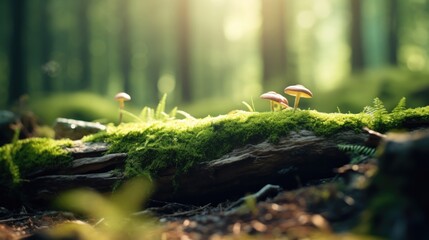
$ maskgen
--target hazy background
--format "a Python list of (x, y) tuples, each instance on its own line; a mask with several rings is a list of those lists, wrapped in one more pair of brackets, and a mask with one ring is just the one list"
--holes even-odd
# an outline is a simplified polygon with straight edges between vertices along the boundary
[(155, 107), (163, 93), (168, 93), (167, 108), (175, 106), (197, 117), (227, 113), (235, 109), (247, 110), (241, 101), (254, 102), (257, 111), (269, 111), (269, 104), (258, 97), (262, 92), (272, 90), (281, 93), (286, 86), (299, 83), (311, 89), (315, 98), (301, 100), (301, 108), (310, 108), (328, 112), (358, 112), (371, 103), (374, 97), (379, 97), (391, 110), (404, 95), (410, 107), (429, 105), (429, 0), (0, 0), (0, 109), (32, 109), (44, 122), (51, 123), (55, 117), (69, 117), (90, 120), (102, 119), (113, 122), (117, 115), (117, 104), (112, 98), (118, 91), (126, 91), (133, 99), (125, 108), (137, 114), (145, 106)]

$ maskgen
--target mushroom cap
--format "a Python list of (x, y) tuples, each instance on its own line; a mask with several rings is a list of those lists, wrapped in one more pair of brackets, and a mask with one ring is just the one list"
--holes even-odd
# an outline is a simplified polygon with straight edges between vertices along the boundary
[(299, 85), (294, 85), (286, 87), (284, 90), (285, 93), (292, 96), (297, 96), (298, 94), (303, 98), (312, 98), (313, 95), (311, 91), (303, 86), (304, 85), (297, 84)]
[(286, 107), (289, 105), (288, 100), (282, 95), (273, 91), (270, 91), (268, 92), (261, 95), (260, 94), (260, 98), (269, 100), (277, 102), (281, 104)]
[(116, 94), (114, 98), (119, 101), (120, 100), (127, 101), (131, 100), (131, 99), (130, 95), (124, 92), (118, 92), (120, 93)]

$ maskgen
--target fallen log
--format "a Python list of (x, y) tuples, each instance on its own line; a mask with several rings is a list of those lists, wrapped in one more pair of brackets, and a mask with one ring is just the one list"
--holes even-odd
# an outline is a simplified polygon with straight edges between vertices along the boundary
[(178, 175), (175, 169), (171, 169), (159, 175), (156, 179), (156, 191), (153, 198), (166, 201), (203, 202), (220, 200), (230, 197), (238, 197), (248, 193), (256, 191), (267, 184), (276, 184), (288, 189), (299, 187), (304, 185), (310, 181), (328, 178), (334, 176), (334, 169), (347, 163), (349, 159), (347, 155), (338, 149), (337, 144), (341, 143), (363, 145), (369, 135), (362, 133), (355, 133), (351, 131), (343, 132), (328, 138), (317, 136), (310, 131), (303, 130), (298, 132), (293, 132), (275, 144), (267, 141), (254, 145), (248, 145), (218, 159), (199, 164), (186, 173)]
[(29, 180), (29, 182), (24, 185), (24, 189), (29, 199), (33, 202), (40, 204), (44, 204), (49, 203), (57, 197), (61, 192), (77, 188), (87, 188), (94, 189), (100, 192), (104, 193), (112, 191), (113, 186), (119, 181), (123, 179), (122, 175), (117, 175), (115, 172), (111, 171), (110, 172), (100, 173), (69, 175), (52, 175), (42, 176)]
[[(156, 200), (201, 203), (238, 197), (250, 192), (254, 192), (267, 184), (276, 184), (288, 189), (294, 188), (305, 185), (310, 181), (332, 177), (335, 173), (334, 169), (343, 165), (349, 161), (346, 154), (338, 149), (337, 144), (358, 144), (363, 145), (368, 137), (368, 132), (356, 133), (352, 131), (343, 132), (327, 138), (315, 135), (312, 131), (303, 130), (298, 132), (292, 132), (287, 136), (280, 139), (278, 143), (271, 143), (266, 141), (253, 145), (247, 145), (217, 159), (198, 164), (185, 173), (173, 168), (167, 169), (159, 173), (154, 179), (156, 190), (152, 198)], [(46, 200), (64, 190), (80, 187), (89, 187), (101, 192), (109, 192), (118, 181), (123, 179), (122, 176), (114, 176), (111, 172), (94, 174), (90, 172), (103, 169), (99, 166), (111, 166), (120, 167), (124, 164), (125, 154), (118, 153), (92, 158), (76, 158), (70, 168), (58, 170), (55, 174), (40, 176), (29, 180), (25, 186), (31, 194), (31, 198)], [(81, 151), (86, 151), (86, 155), (75, 152), (75, 156), (83, 156), (94, 154), (83, 146)], [(98, 151), (96, 147), (94, 151)]]
[(113, 154), (109, 154), (102, 156), (98, 157), (94, 157), (80, 158), (73, 161), (71, 166), (58, 170), (58, 174), (70, 175), (75, 174), (83, 174), (87, 173), (96, 172), (108, 168), (112, 168), (123, 165), (125, 161), (127, 154), (125, 153), (115, 153)]

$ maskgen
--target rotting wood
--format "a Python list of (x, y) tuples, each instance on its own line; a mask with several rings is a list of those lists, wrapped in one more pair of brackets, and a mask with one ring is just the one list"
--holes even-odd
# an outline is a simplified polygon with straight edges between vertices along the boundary
[(108, 144), (106, 143), (102, 143), (98, 142), (94, 143), (87, 142), (75, 141), (73, 147), (67, 148), (66, 150), (71, 153), (71, 154), (74, 159), (86, 157), (95, 157), (100, 156), (106, 152), (109, 148)]
[(123, 165), (127, 155), (126, 153), (116, 153), (104, 155), (100, 157), (95, 157), (81, 158), (74, 160), (71, 166), (60, 170), (56, 173), (64, 175), (81, 174), (99, 171), (101, 170), (105, 170), (108, 168), (112, 169), (117, 166)]
[(247, 193), (255, 191), (267, 184), (277, 184), (286, 188), (295, 188), (303, 185), (308, 181), (332, 177), (335, 169), (347, 163), (348, 159), (347, 155), (338, 149), (337, 144), (342, 143), (363, 145), (368, 136), (366, 133), (356, 133), (352, 131), (346, 131), (328, 138), (317, 136), (310, 131), (303, 130), (298, 132), (291, 132), (289, 136), (282, 138), (276, 144), (265, 141), (259, 144), (246, 146), (236, 150), (218, 159), (200, 164), (180, 176), (176, 176), (174, 169), (166, 170), (164, 176), (161, 172), (159, 177), (155, 179), (157, 191), (153, 197), (160, 200), (170, 201), (203, 202), (236, 195), (241, 196)]
[[(347, 163), (348, 159), (345, 153), (338, 149), (337, 144), (359, 144), (363, 145), (368, 137), (368, 133), (362, 132), (345, 131), (330, 137), (316, 136), (312, 131), (302, 130), (298, 132), (292, 132), (287, 136), (279, 139), (279, 143), (271, 143), (266, 141), (253, 145), (247, 145), (231, 152), (220, 158), (198, 164), (187, 172), (178, 174), (176, 169), (166, 169), (153, 178), (156, 190), (151, 199), (165, 201), (177, 201), (201, 203), (219, 200), (231, 197), (240, 197), (247, 193), (256, 191), (267, 184), (276, 184), (290, 189), (304, 185), (309, 181), (332, 177), (335, 173), (334, 169)], [(37, 195), (43, 195), (42, 199), (53, 193), (57, 194), (66, 189), (81, 187), (89, 187), (101, 192), (109, 192), (121, 177), (113, 176), (109, 173), (74, 175), (55, 175), (42, 176), (32, 179), (25, 185)], [(81, 151), (92, 154), (88, 149), (102, 150), (106, 151), (107, 145), (99, 144), (81, 147)], [(74, 148), (74, 155), (80, 156), (85, 155)], [(88, 160), (74, 160), (82, 163)], [(121, 164), (118, 159), (113, 162)], [(121, 160), (124, 155), (119, 154)], [(63, 174), (68, 170), (62, 170)]]
[(28, 197), (37, 202), (42, 201), (49, 201), (55, 198), (60, 193), (66, 190), (77, 188), (88, 188), (96, 190), (100, 192), (107, 192), (111, 191), (114, 185), (119, 181), (124, 178), (111, 171), (110, 172), (100, 173), (85, 174), (73, 175), (54, 175), (42, 176), (32, 179), (27, 183), (23, 187), (26, 192)]

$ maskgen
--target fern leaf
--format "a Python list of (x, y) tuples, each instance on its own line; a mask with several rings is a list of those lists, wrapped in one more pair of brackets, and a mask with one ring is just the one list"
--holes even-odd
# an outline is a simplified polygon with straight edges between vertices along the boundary
[(132, 113), (127, 111), (123, 109), (119, 110), (124, 114), (129, 116), (135, 119), (137, 120), (135, 121), (142, 122), (141, 118), (140, 118)]
[(356, 155), (362, 155), (370, 157), (374, 155), (376, 150), (373, 148), (368, 147), (360, 145), (343, 144), (339, 144), (337, 145), (340, 150), (345, 152), (348, 153)]
[(387, 114), (388, 112), (385, 107), (382, 101), (377, 97), (373, 100), (374, 109), (376, 110), (376, 113), (380, 115)]
[(402, 97), (400, 101), (399, 101), (397, 105), (392, 111), (392, 113), (398, 113), (404, 111), (406, 108), (406, 98), (404, 97)]
[(155, 119), (160, 120), (162, 118), (162, 114), (165, 110), (165, 109), (167, 94), (164, 94), (161, 99), (156, 109), (155, 115)]
[(175, 107), (170, 111), (169, 116), (171, 119), (175, 119), (176, 117), (177, 112), (178, 108), (176, 107)]
[(180, 110), (177, 110), (177, 113), (183, 115), (186, 119), (190, 119), (194, 120), (195, 118), (188, 113), (184, 111)]

